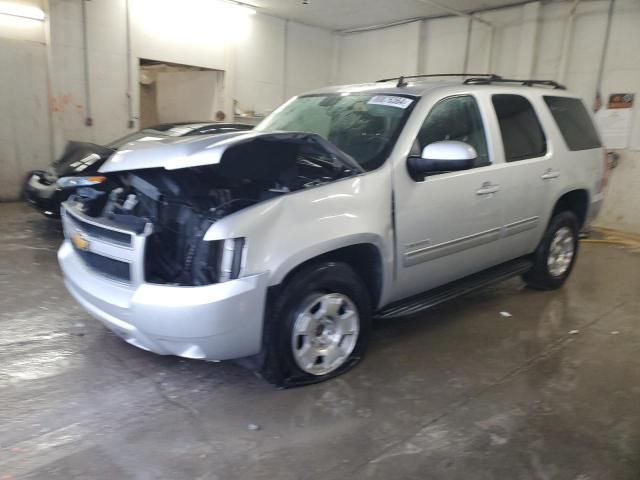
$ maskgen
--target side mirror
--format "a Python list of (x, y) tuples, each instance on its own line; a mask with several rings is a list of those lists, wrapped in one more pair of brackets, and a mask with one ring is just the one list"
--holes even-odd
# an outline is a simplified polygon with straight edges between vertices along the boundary
[(460, 141), (450, 141), (448, 140), (435, 142), (428, 145), (423, 149), (421, 157), (412, 156), (408, 158), (407, 165), (409, 172), (412, 177), (420, 177), (433, 173), (438, 173), (464, 170), (472, 168), (477, 157), (477, 152), (472, 146)]

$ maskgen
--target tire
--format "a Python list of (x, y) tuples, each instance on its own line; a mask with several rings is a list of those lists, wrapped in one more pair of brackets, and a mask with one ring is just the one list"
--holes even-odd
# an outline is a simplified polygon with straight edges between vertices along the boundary
[(530, 287), (542, 290), (558, 289), (565, 283), (573, 268), (578, 253), (579, 225), (576, 215), (569, 211), (563, 211), (552, 217), (546, 232), (533, 257), (534, 264), (531, 270), (524, 274), (523, 278)]
[(321, 262), (305, 267), (290, 278), (269, 298), (265, 324), (263, 352), (260, 361), (259, 373), (266, 380), (280, 387), (291, 387), (321, 382), (345, 373), (359, 362), (365, 353), (371, 327), (372, 306), (369, 294), (360, 277), (347, 264), (338, 262)]

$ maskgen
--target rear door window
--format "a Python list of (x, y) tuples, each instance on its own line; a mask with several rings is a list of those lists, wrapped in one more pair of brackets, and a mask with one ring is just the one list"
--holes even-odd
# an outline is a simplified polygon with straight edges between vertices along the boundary
[(529, 159), (543, 156), (546, 152), (546, 139), (538, 118), (530, 102), (524, 96), (509, 94), (497, 94), (492, 96), (492, 102), (497, 115), (503, 141), (506, 162)]
[(576, 98), (572, 98), (553, 96), (543, 96), (544, 100), (551, 112), (570, 151), (576, 151), (597, 148), (601, 147), (601, 143), (590, 116), (582, 101)]

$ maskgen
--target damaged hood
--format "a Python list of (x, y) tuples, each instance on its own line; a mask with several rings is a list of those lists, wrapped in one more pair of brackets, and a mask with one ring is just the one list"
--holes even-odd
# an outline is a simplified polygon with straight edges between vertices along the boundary
[(106, 159), (114, 153), (114, 149), (92, 143), (71, 141), (67, 145), (64, 152), (60, 158), (53, 163), (53, 168), (58, 177), (74, 175), (85, 175), (97, 172), (99, 167), (104, 163)]
[[(170, 138), (144, 142), (138, 142), (120, 150), (111, 156), (102, 166), (99, 171), (105, 173), (155, 168), (163, 168), (167, 170), (173, 170), (208, 165), (215, 165), (221, 163), (225, 153), (236, 147), (251, 144), (260, 152), (260, 145), (267, 145), (281, 144), (288, 146), (312, 144), (322, 148), (350, 169), (356, 172), (364, 172), (362, 168), (353, 158), (319, 135), (301, 132), (259, 132), (253, 131), (245, 133), (230, 133), (213, 136), (201, 137)], [(265, 155), (263, 159), (258, 159), (269, 163), (269, 155)]]

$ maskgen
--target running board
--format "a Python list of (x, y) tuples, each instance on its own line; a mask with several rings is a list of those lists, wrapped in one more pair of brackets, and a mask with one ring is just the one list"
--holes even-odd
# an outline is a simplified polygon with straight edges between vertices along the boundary
[(394, 303), (387, 306), (376, 314), (376, 318), (391, 318), (411, 315), (422, 311), (489, 285), (503, 281), (515, 276), (522, 274), (531, 269), (533, 264), (529, 259), (519, 258), (499, 265), (423, 293)]

